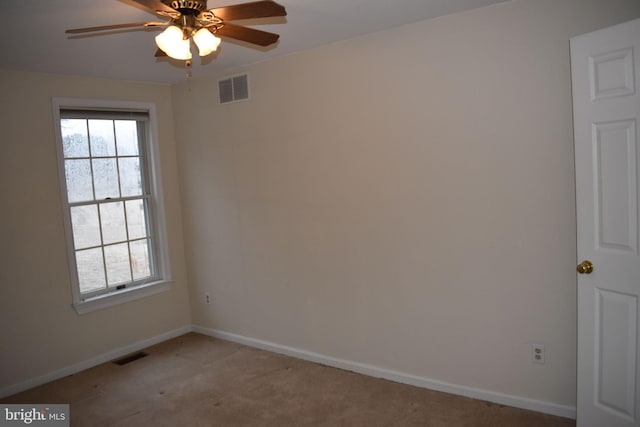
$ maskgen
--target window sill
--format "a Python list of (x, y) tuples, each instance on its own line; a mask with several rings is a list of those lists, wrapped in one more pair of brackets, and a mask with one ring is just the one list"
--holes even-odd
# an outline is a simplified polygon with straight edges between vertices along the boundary
[(73, 306), (77, 313), (80, 315), (120, 304), (146, 297), (152, 295), (168, 291), (171, 285), (170, 281), (166, 280), (150, 283), (132, 288), (114, 292), (106, 295), (102, 295), (74, 303)]

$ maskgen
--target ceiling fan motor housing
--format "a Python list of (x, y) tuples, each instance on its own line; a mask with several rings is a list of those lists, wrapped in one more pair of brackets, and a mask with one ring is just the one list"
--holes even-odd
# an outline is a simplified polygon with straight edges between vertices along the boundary
[(171, 7), (179, 11), (184, 15), (197, 15), (201, 12), (207, 9), (207, 0), (173, 0), (164, 2)]

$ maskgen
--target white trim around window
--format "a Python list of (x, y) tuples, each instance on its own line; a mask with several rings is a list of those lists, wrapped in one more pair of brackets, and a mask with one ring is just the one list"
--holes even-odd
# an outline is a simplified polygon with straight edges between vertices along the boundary
[[(161, 178), (156, 109), (154, 104), (148, 103), (62, 98), (53, 98), (53, 112), (59, 168), (59, 176), (68, 260), (73, 299), (72, 304), (78, 314), (82, 314), (163, 292), (170, 288), (171, 278), (162, 186)], [(145, 117), (145, 119), (135, 119), (143, 127), (140, 132), (139, 155), (142, 186), (141, 195), (136, 197), (145, 202), (146, 228), (149, 235), (142, 239), (148, 248), (148, 277), (142, 276), (137, 281), (134, 273), (128, 281), (114, 282), (109, 276), (109, 263), (103, 264), (105, 283), (103, 289), (87, 290), (85, 279), (81, 280), (76, 255), (80, 256), (84, 249), (80, 247), (77, 228), (75, 238), (72, 209), (86, 205), (95, 205), (97, 212), (102, 212), (102, 207), (119, 201), (123, 204), (124, 216), (127, 216), (125, 204), (136, 198), (124, 194), (120, 169), (116, 178), (118, 191), (117, 196), (101, 198), (97, 196), (96, 177), (92, 166), (89, 178), (92, 198), (79, 202), (70, 199), (67, 183), (66, 163), (76, 159), (66, 154), (63, 142), (61, 120), (69, 116), (69, 110), (82, 116), (83, 112), (90, 116), (108, 120), (110, 115), (121, 116), (124, 112), (134, 117)], [(101, 250), (104, 260), (107, 247), (123, 246), (127, 248), (127, 264), (137, 260), (133, 255), (133, 243), (139, 248), (141, 240), (130, 237), (128, 222), (125, 226), (126, 236), (122, 242), (111, 243), (106, 241), (103, 235), (108, 226), (102, 222), (98, 213), (99, 230), (94, 234), (99, 241), (95, 245), (95, 250)], [(91, 148), (88, 148), (90, 154), (78, 156), (91, 165), (105, 159), (97, 156), (92, 157)], [(119, 165), (126, 155), (119, 156), (117, 147), (116, 154), (106, 155)], [(87, 147), (91, 147), (91, 142), (87, 141)]]

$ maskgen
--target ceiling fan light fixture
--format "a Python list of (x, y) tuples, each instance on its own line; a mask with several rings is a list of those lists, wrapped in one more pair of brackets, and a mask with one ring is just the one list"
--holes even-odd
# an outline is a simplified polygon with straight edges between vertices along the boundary
[(155, 37), (156, 45), (170, 57), (179, 60), (190, 60), (192, 57), (190, 49), (190, 42), (188, 38), (186, 40), (183, 36), (183, 31), (178, 27), (173, 25), (165, 29), (162, 33)]
[(199, 51), (199, 55), (202, 57), (206, 56), (217, 50), (217, 48), (221, 42), (221, 39), (212, 34), (207, 28), (202, 28), (193, 34), (193, 39)]
[(278, 42), (280, 35), (228, 22), (286, 16), (287, 12), (284, 7), (273, 0), (254, 0), (249, 2), (207, 9), (207, 0), (129, 0), (147, 9), (151, 12), (169, 19), (163, 22), (138, 22), (69, 29), (65, 30), (65, 34), (82, 34), (124, 29), (147, 28), (165, 28), (155, 39), (158, 49), (155, 54), (156, 58), (168, 56), (174, 59), (185, 61), (188, 68), (192, 57), (191, 48), (191, 39), (193, 39), (202, 58), (216, 51), (221, 42), (219, 36), (262, 47), (273, 46)]

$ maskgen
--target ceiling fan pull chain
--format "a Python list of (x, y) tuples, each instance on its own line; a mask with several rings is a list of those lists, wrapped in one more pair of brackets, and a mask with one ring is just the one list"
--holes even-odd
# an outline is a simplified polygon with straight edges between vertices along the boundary
[(188, 91), (191, 92), (191, 83), (192, 71), (191, 64), (192, 66), (191, 60), (186, 60), (185, 63), (186, 74), (187, 86)]

